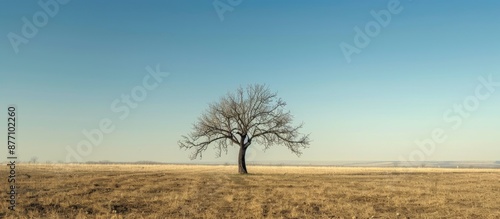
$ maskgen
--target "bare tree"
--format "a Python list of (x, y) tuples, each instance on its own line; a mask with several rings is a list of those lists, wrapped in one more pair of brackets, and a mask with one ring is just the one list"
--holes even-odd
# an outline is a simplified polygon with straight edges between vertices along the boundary
[(194, 149), (190, 159), (202, 158), (202, 152), (206, 150), (210, 144), (214, 143), (217, 153), (217, 157), (220, 157), (223, 150), (227, 155), (228, 146), (239, 145), (238, 165), (240, 174), (247, 174), (245, 158), (247, 148), (254, 142), (263, 145), (265, 150), (274, 145), (284, 145), (299, 157), (301, 153), (300, 148), (306, 148), (310, 144), (309, 135), (303, 135), (299, 133), (299, 129), (304, 125), (292, 126), (292, 116), (289, 111), (285, 111), (286, 103), (269, 90), (265, 85), (250, 85), (246, 89), (240, 88), (234, 93), (229, 93), (217, 102), (210, 104), (208, 110), (199, 117), (197, 123), (193, 124), (193, 131), (178, 142), (181, 149)]
[(38, 157), (37, 156), (33, 156), (33, 158), (32, 156), (29, 162), (29, 163), (36, 164), (38, 160)]

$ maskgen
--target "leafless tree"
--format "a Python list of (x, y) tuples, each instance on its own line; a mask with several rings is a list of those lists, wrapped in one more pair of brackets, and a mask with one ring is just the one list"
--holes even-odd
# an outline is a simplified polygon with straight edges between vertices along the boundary
[(36, 164), (38, 160), (38, 157), (37, 156), (33, 156), (33, 158), (32, 156), (29, 162), (29, 163)]
[(217, 157), (220, 157), (223, 150), (227, 155), (228, 146), (239, 145), (238, 165), (240, 174), (247, 174), (245, 158), (245, 154), (248, 147), (254, 142), (264, 146), (264, 150), (274, 145), (284, 145), (299, 157), (302, 153), (300, 149), (309, 147), (309, 135), (304, 135), (299, 132), (303, 125), (293, 126), (291, 113), (285, 110), (286, 103), (277, 97), (277, 93), (272, 93), (266, 85), (255, 85), (249, 85), (245, 90), (241, 87), (234, 93), (229, 93), (218, 101), (210, 104), (208, 110), (200, 116), (198, 120), (193, 126), (193, 131), (178, 142), (181, 149), (194, 149), (190, 159), (202, 158), (202, 152), (206, 150), (210, 144), (214, 143)]

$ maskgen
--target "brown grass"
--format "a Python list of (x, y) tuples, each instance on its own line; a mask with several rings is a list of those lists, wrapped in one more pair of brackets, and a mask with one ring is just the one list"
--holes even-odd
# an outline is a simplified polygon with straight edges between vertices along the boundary
[[(19, 190), (18, 204), (15, 212), (8, 211), (8, 202), (1, 201), (0, 217), (15, 218), (355, 218), (500, 218), (500, 170), (425, 169), (379, 168), (290, 167), (275, 167), (249, 166), (250, 175), (238, 175), (236, 166), (126, 165), (19, 165), (17, 178)], [(2, 168), (1, 175), (5, 177), (7, 168)], [(3, 192), (4, 201), (7, 195)]]

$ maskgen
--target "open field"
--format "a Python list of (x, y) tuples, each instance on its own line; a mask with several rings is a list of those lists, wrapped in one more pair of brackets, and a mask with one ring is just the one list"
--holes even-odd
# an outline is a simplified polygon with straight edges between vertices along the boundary
[[(0, 217), (13, 218), (354, 218), (500, 218), (500, 170), (486, 169), (362, 168), (304, 167), (279, 167), (247, 166), (251, 175), (238, 175), (236, 166), (141, 165), (34, 165), (22, 164), (18, 166), (17, 184), (19, 188), (18, 204), (15, 212), (9, 211), (7, 201), (1, 202)], [(7, 168), (2, 168), (1, 175), (6, 178)], [(8, 199), (3, 191), (3, 200)]]

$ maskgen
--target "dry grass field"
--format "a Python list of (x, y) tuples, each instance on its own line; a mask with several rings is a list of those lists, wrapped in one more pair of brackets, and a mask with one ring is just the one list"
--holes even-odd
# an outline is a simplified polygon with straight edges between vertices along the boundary
[[(350, 218), (500, 218), (500, 170), (472, 169), (445, 169), (365, 168), (305, 167), (278, 167), (248, 166), (249, 175), (238, 175), (236, 166), (141, 165), (30, 165), (24, 164), (18, 166), (17, 184), (19, 188), (18, 204), (15, 212), (8, 211), (8, 202), (1, 202), (0, 217), (9, 218)], [(1, 175), (6, 176), (7, 168), (2, 168)], [(6, 193), (2, 191), (5, 201)]]

